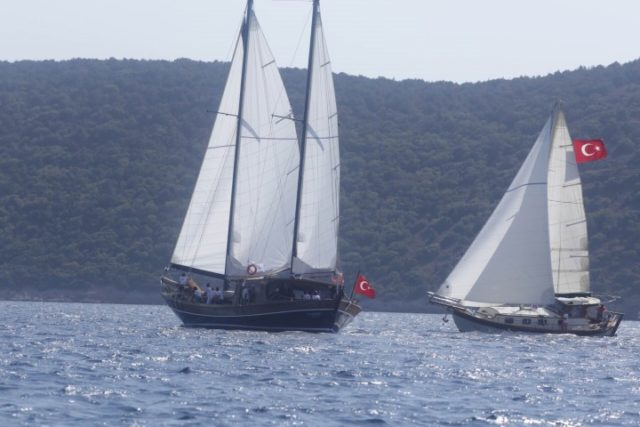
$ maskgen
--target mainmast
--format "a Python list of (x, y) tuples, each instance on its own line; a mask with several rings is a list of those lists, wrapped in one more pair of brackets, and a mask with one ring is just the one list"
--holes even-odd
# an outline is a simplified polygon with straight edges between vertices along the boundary
[(303, 119), (301, 144), (300, 149), (300, 162), (299, 169), (295, 216), (294, 225), (293, 243), (292, 254), (292, 268), (293, 262), (297, 254), (298, 231), (300, 219), (303, 179), (305, 164), (305, 157), (307, 137), (307, 132), (310, 104), (310, 96), (312, 84), (315, 46), (316, 28), (317, 18), (319, 14), (319, 0), (313, 0), (313, 11), (311, 27), (310, 45), (309, 50), (306, 94), (304, 115)]
[(234, 157), (233, 176), (231, 194), (231, 202), (228, 231), (227, 236), (227, 244), (225, 264), (225, 277), (230, 254), (233, 238), (234, 215), (235, 207), (235, 197), (237, 185), (237, 175), (240, 149), (243, 107), (245, 95), (244, 97), (247, 69), (247, 64), (248, 60), (250, 27), (253, 5), (253, 0), (248, 0), (247, 3), (245, 19), (242, 30), (243, 56), (241, 79), (240, 85), (239, 104), (237, 117), (236, 142)]

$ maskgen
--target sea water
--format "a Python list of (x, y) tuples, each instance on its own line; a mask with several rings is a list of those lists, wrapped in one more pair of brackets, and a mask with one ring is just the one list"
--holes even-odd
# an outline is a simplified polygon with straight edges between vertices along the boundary
[(640, 324), (623, 320), (617, 337), (601, 338), (564, 335), (539, 335), (460, 333), (437, 315), (364, 312), (340, 334), (274, 333), (183, 328), (168, 307), (160, 306), (15, 302), (0, 302), (0, 425), (86, 426), (91, 425), (221, 425), (289, 425), (334, 426), (363, 425), (640, 425)]

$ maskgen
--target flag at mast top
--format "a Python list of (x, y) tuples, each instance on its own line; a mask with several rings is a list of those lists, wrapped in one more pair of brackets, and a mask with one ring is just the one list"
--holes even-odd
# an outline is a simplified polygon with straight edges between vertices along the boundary
[(603, 139), (584, 140), (574, 139), (573, 143), (576, 160), (577, 163), (585, 163), (606, 158), (608, 153), (607, 152)]

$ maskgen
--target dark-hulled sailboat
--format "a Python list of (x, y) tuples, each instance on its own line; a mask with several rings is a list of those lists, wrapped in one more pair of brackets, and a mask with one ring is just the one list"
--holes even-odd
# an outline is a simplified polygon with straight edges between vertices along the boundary
[[(345, 296), (338, 270), (339, 182), (340, 172), (337, 113), (332, 74), (321, 22), (318, 0), (314, 0), (305, 108), (302, 124), (302, 139), (298, 141), (293, 114), (279, 71), (253, 11), (253, 1), (249, 0), (215, 123), (185, 219), (168, 268), (161, 280), (163, 298), (186, 326), (274, 331), (293, 330), (321, 332), (336, 332), (349, 323), (361, 310), (356, 302)], [(190, 280), (185, 284), (186, 274), (206, 277), (215, 293)], [(172, 270), (182, 272), (182, 280), (172, 278)]]
[(430, 293), (430, 302), (447, 307), (453, 315), (454, 322), (460, 331), (475, 331), (490, 332), (507, 331), (546, 333), (570, 333), (578, 335), (614, 335), (623, 317), (621, 313), (605, 312), (601, 300), (591, 295), (586, 217), (582, 196), (582, 187), (572, 142), (564, 116), (558, 103), (518, 173), (485, 225), (462, 258), (436, 293)]

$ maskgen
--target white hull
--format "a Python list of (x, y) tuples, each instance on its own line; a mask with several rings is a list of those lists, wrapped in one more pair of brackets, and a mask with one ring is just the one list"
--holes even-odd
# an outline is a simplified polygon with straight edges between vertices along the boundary
[(564, 320), (557, 316), (498, 315), (490, 319), (477, 311), (455, 308), (452, 311), (454, 321), (459, 331), (464, 332), (503, 333), (504, 332), (531, 333), (551, 333), (560, 334), (564, 333), (589, 336), (614, 336), (622, 319), (623, 315), (619, 313), (609, 312), (604, 320), (598, 322), (589, 318), (572, 318)]

